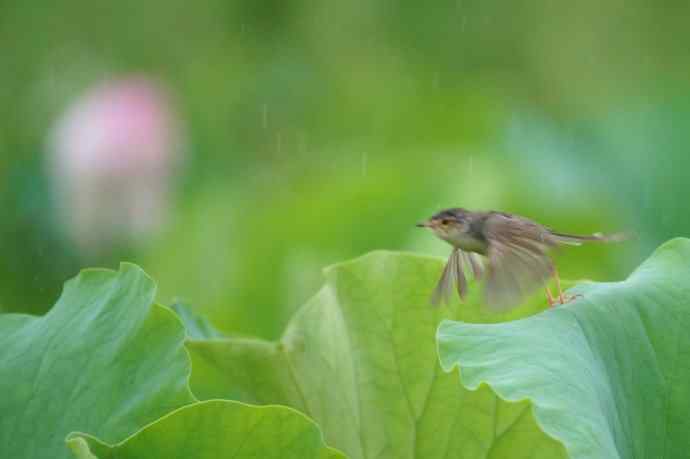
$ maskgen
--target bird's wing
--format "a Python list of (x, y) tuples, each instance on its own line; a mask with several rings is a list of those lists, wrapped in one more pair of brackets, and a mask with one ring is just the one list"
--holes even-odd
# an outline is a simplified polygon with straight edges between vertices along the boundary
[(493, 214), (485, 221), (484, 234), (489, 243), (488, 252), (488, 266), (485, 291), (487, 305), (492, 309), (503, 310), (518, 306), (525, 296), (546, 283), (553, 272), (553, 267), (546, 251), (557, 244), (547, 229), (527, 219), (503, 214)]
[(449, 305), (453, 292), (454, 284), (461, 299), (465, 298), (467, 291), (467, 282), (464, 273), (462, 259), (462, 252), (458, 249), (454, 249), (449, 258), (446, 264), (441, 277), (432, 295), (431, 302), (434, 306), (438, 306), (443, 302)]
[(483, 275), (483, 265), (478, 255), (472, 252), (464, 252), (464, 250), (462, 254), (466, 263), (470, 265), (472, 270), (475, 281), (477, 281), (481, 279)]

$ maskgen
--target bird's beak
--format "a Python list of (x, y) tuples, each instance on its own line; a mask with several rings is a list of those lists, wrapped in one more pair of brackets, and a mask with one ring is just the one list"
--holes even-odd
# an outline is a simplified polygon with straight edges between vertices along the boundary
[(431, 226), (430, 225), (428, 221), (424, 221), (426, 222), (421, 222), (416, 224), (417, 227), (423, 227), (421, 228), (427, 227)]

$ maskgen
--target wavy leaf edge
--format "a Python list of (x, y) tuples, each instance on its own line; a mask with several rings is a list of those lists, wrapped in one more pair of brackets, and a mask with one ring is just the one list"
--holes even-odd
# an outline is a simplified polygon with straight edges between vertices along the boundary
[[(467, 383), (462, 375), (463, 365), (461, 361), (451, 358), (445, 359), (441, 349), (441, 343), (446, 336), (456, 336), (452, 333), (448, 333), (448, 329), (462, 327), (502, 327), (509, 323), (515, 323), (533, 320), (535, 316), (541, 316), (553, 313), (554, 309), (548, 309), (534, 315), (516, 320), (489, 324), (481, 324), (443, 319), (438, 325), (436, 335), (436, 347), (440, 365), (444, 372), (449, 373), (457, 370), (457, 376), (461, 385), (470, 391), (476, 391), (486, 387), (499, 398), (509, 403), (527, 403), (537, 425), (544, 434), (562, 444), (570, 454), (571, 446), (558, 435), (552, 432), (548, 423), (544, 421), (543, 413), (548, 407), (542, 406), (530, 396), (520, 397), (512, 397), (506, 394), (504, 390), (485, 379), (478, 380), (475, 384)], [(676, 237), (665, 242), (659, 246), (625, 278), (618, 281), (602, 282), (586, 280), (573, 284), (572, 289), (578, 290), (582, 287), (588, 287), (607, 286), (613, 288), (620, 287), (634, 281), (647, 270), (654, 269), (656, 264), (662, 266), (669, 261), (664, 259), (669, 252), (675, 256), (677, 252), (676, 248), (680, 247), (690, 251), (690, 238)], [(558, 307), (569, 309), (578, 307), (579, 301), (589, 301), (585, 298)]]

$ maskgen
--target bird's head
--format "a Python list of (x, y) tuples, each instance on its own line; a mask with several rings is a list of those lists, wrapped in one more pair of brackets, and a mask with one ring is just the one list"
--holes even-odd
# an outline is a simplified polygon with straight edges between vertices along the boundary
[(458, 245), (457, 242), (467, 238), (470, 228), (468, 217), (468, 211), (461, 208), (452, 208), (443, 210), (435, 214), (427, 220), (419, 223), (416, 226), (430, 229), (436, 236), (454, 245)]

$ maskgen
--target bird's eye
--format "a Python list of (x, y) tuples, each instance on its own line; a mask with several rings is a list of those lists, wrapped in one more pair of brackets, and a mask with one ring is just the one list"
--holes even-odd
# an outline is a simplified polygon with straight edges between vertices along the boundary
[(445, 226), (449, 224), (451, 222), (447, 219), (443, 219), (442, 221), (441, 219), (441, 224)]

